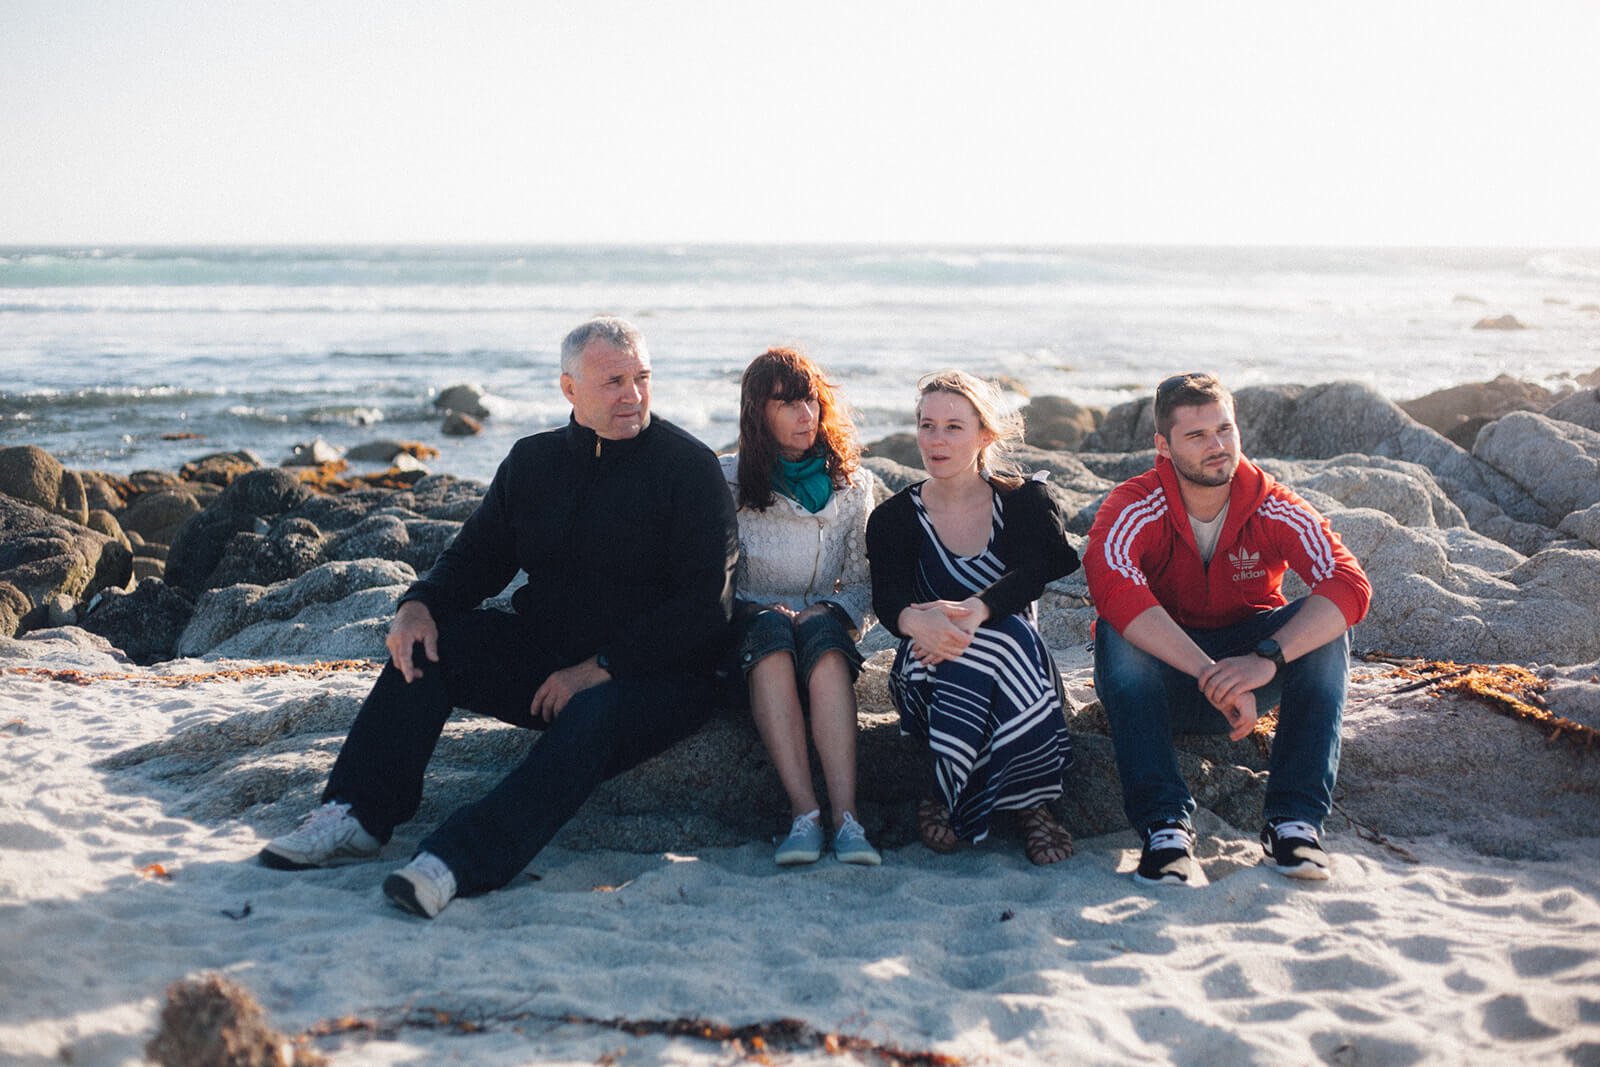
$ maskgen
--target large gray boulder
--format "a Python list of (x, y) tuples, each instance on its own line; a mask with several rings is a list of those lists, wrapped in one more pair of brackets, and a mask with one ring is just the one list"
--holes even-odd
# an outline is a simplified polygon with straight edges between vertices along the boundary
[[(1415, 691), (1409, 677), (1356, 663), (1346, 721), (1338, 806), (1328, 828), (1398, 839), (1441, 833), (1483, 854), (1516, 859), (1549, 857), (1549, 839), (1600, 834), (1600, 765), (1589, 752), (1547, 738), (1545, 730), (1495, 713), (1464, 696)], [(289, 829), (314, 802), (371, 682), (368, 674), (335, 675), (323, 691), (265, 710), (196, 725), (104, 759), (99, 766), (120, 778), (167, 783), (174, 814), (212, 824), (243, 819), (268, 837)], [(556, 839), (564, 847), (660, 853), (768, 839), (788, 823), (783, 793), (747, 714), (719, 715), (692, 737), (602, 785)], [(870, 658), (856, 689), (860, 703), (860, 814), (880, 847), (899, 847), (915, 840), (913, 805), (926, 789), (926, 754), (900, 733), (887, 693), (888, 653)], [(390, 849), (400, 854), (462, 804), (477, 798), (525, 758), (540, 735), (460, 712), (447, 724), (430, 765), (422, 808)], [(1082, 668), (1065, 678), (1075, 758), (1057, 807), (1072, 833), (1085, 837), (1127, 829), (1106, 721)], [(1178, 763), (1201, 808), (1200, 817), (1253, 833), (1260, 823), (1270, 740), (1252, 737), (1236, 744), (1218, 736), (1178, 735)], [(1600, 728), (1600, 695), (1593, 666), (1543, 670), (1552, 712)], [(1015, 832), (1000, 819), (996, 836), (1009, 839)]]
[(386, 508), (331, 536), (325, 550), (326, 558), (332, 560), (379, 558), (405, 562), (419, 572), (426, 570), (448, 545), (460, 528), (460, 522), (427, 519), (398, 508)]
[(1596, 432), (1600, 432), (1600, 389), (1588, 388), (1575, 392), (1545, 409), (1543, 413), (1547, 418), (1559, 420), (1575, 424)]
[(117, 540), (5, 494), (0, 494), (0, 580), (11, 589), (0, 609), (0, 623), (10, 619), (2, 636), (13, 636), (21, 626), (44, 624), (42, 608), (59, 595), (80, 601), (107, 587), (127, 585), (132, 573), (132, 555), (126, 546)]
[(325, 562), (295, 579), (266, 586), (239, 584), (207, 592), (199, 598), (194, 614), (177, 642), (176, 655), (269, 658), (310, 655), (325, 658), (370, 658), (384, 655), (384, 637), (398, 597), (417, 576), (413, 568), (401, 562), (384, 560)]
[[(784, 792), (747, 713), (720, 714), (689, 738), (599, 787), (556, 840), (563, 847), (644, 852), (738, 844), (767, 838), (788, 822)], [(108, 769), (185, 783), (178, 813), (205, 821), (245, 818), (272, 834), (293, 824), (313, 801), (361, 704), (359, 695), (346, 693), (300, 698), (275, 709), (194, 727), (103, 761)], [(888, 652), (870, 658), (857, 688), (860, 703), (859, 762), (865, 770), (858, 787), (860, 812), (881, 847), (896, 847), (916, 840), (913, 807), (927, 788), (926, 751), (899, 732), (898, 717), (887, 697)], [(447, 725), (429, 767), (422, 808), (403, 834), (419, 834), (492, 787), (537, 744), (540, 735), (462, 712)], [(1256, 742), (1184, 737), (1180, 761), (1202, 806), (1244, 827), (1258, 820), (1264, 788), (1265, 757)], [(1092, 706), (1074, 706), (1071, 724), (1077, 755), (1058, 809), (1074, 834), (1088, 836), (1124, 829), (1119, 786), (1103, 716)], [(1007, 819), (996, 819), (997, 836), (1015, 834)]]
[(1250, 387), (1237, 393), (1239, 422), (1247, 455), (1323, 459), (1349, 453), (1398, 459), (1426, 467), (1477, 529), (1479, 518), (1502, 512), (1520, 522), (1551, 526), (1560, 518), (1534, 500), (1513, 480), (1407, 416), (1402, 410), (1363, 384), (1344, 382), (1312, 386)]
[(1600, 433), (1569, 422), (1527, 412), (1515, 412), (1486, 426), (1479, 434), (1473, 454), (1519, 485), (1555, 518), (1552, 525), (1567, 514), (1600, 502)]
[(1328, 509), (1331, 524), (1364, 567), (1373, 585), (1371, 608), (1352, 636), (1356, 647), (1403, 655), (1471, 662), (1582, 663), (1600, 659), (1600, 628), (1594, 625), (1594, 604), (1600, 601), (1600, 553), (1555, 547), (1525, 559), (1499, 557), (1474, 538), (1402, 526), (1387, 514), (1370, 509)]
[(1600, 548), (1600, 503), (1582, 510), (1571, 513), (1564, 518), (1559, 527), (1559, 531), (1594, 548)]
[(1330, 497), (1351, 508), (1365, 507), (1383, 511), (1405, 526), (1427, 528), (1467, 527), (1466, 517), (1437, 484), (1426, 467), (1400, 460), (1360, 455), (1345, 455), (1319, 461), (1294, 461), (1267, 459), (1259, 461), (1262, 468), (1303, 495), (1313, 491)]

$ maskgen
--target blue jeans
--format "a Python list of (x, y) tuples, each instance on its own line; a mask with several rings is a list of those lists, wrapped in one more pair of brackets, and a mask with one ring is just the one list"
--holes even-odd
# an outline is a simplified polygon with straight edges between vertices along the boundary
[[(1179, 771), (1172, 733), (1227, 733), (1230, 727), (1223, 715), (1206, 700), (1195, 679), (1130, 644), (1101, 618), (1095, 625), (1095, 685), (1109, 721), (1124, 797), (1124, 811), (1136, 831), (1166, 818), (1189, 822), (1196, 807)], [(1319, 828), (1331, 809), (1340, 751), (1340, 732), (1348, 679), (1349, 633), (1287, 663), (1274, 680), (1256, 691), (1258, 713), (1279, 705), (1279, 719), (1271, 750), (1264, 818), (1299, 818)], [(1221, 629), (1184, 629), (1213, 660), (1252, 652), (1255, 645), (1281, 628), (1304, 602), (1298, 601)]]

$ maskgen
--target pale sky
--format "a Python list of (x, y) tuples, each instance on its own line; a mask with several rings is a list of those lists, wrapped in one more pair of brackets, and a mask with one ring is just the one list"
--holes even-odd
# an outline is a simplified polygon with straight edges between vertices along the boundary
[(1600, 246), (1600, 3), (1347, 2), (1333, 3), (808, 2), (367, 2), (175, 3), (0, 0), (0, 244), (681, 241), (1316, 244)]

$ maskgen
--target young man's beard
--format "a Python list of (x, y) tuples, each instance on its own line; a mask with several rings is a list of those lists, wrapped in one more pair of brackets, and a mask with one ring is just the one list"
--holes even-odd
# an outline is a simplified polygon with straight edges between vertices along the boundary
[(1180, 476), (1194, 484), (1207, 487), (1219, 487), (1230, 482), (1237, 470), (1237, 462), (1230, 460), (1227, 466), (1212, 473), (1207, 473), (1203, 464), (1216, 456), (1212, 456), (1193, 466), (1182, 464), (1174, 460), (1174, 466)]

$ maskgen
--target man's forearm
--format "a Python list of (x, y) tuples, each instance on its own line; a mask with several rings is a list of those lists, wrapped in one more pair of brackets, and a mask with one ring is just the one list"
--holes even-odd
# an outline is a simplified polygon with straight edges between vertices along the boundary
[(1173, 619), (1165, 609), (1158, 605), (1146, 609), (1123, 628), (1121, 636), (1137, 648), (1177, 669), (1197, 678), (1213, 661)]
[(1348, 627), (1343, 613), (1332, 600), (1312, 593), (1295, 614), (1274, 636), (1283, 652), (1286, 661), (1291, 661), (1334, 640), (1344, 633)]

